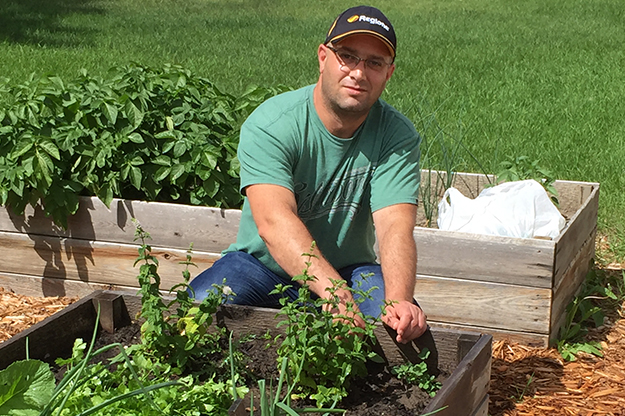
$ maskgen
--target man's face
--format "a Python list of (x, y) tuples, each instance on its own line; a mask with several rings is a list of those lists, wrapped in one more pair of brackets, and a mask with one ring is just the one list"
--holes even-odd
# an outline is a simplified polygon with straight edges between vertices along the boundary
[[(394, 64), (390, 64), (392, 58), (389, 50), (382, 41), (371, 35), (352, 35), (331, 46), (319, 45), (318, 56), (320, 68), (320, 76), (321, 94), (324, 102), (335, 114), (356, 117), (366, 115), (372, 106), (382, 93), (395, 68)], [(355, 65), (345, 65), (340, 56), (346, 54), (362, 59)], [(376, 70), (370, 63), (383, 63), (382, 67)], [(338, 53), (333, 52), (330, 48), (335, 49)]]

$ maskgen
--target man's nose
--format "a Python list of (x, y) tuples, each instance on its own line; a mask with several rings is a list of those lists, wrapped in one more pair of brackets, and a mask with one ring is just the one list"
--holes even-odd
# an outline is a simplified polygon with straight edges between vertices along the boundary
[(350, 76), (357, 79), (366, 79), (366, 73), (365, 75), (366, 69), (366, 64), (364, 60), (360, 60), (350, 71)]

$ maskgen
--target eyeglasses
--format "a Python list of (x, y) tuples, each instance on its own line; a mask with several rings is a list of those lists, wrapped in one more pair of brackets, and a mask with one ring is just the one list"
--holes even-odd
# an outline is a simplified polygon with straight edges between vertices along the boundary
[(382, 72), (386, 67), (391, 65), (384, 60), (380, 58), (373, 58), (365, 59), (343, 50), (338, 50), (331, 46), (327, 45), (325, 46), (334, 53), (337, 57), (341, 64), (347, 67), (351, 70), (355, 69), (361, 61), (365, 63), (365, 68), (375, 72)]

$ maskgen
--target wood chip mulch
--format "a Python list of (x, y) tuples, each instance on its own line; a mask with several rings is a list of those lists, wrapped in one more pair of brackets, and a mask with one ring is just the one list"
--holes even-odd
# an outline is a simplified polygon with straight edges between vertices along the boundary
[(21, 296), (0, 287), (0, 342), (4, 341), (60, 310), (79, 299), (78, 298), (60, 297), (33, 297)]
[[(604, 326), (591, 333), (591, 337), (602, 343), (604, 357), (582, 355), (574, 362), (564, 362), (556, 349), (533, 348), (505, 341), (494, 341), (489, 416), (570, 416), (574, 415), (593, 416), (603, 415), (612, 416), (625, 416), (625, 303), (619, 312), (607, 319)], [(0, 287), (0, 342), (5, 340), (74, 302), (78, 298), (50, 297), (42, 298), (17, 295)]]
[(564, 362), (556, 349), (546, 349), (532, 348), (503, 341), (496, 341), (493, 345), (493, 355), (489, 415), (494, 416), (569, 416), (574, 415), (593, 416), (598, 415), (625, 416), (625, 302), (618, 314), (606, 318), (604, 326), (589, 332), (589, 338), (601, 342), (603, 358), (581, 353), (575, 362)]

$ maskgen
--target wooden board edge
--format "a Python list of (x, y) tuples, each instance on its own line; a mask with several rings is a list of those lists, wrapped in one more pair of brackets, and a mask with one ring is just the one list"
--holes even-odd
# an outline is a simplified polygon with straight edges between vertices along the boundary
[(26, 343), (28, 339), (29, 354), (31, 359), (52, 360), (70, 351), (76, 338), (82, 338), (88, 341), (96, 327), (96, 313), (92, 301), (98, 292), (94, 292), (32, 326), (0, 344), (0, 369), (4, 369), (13, 362), (26, 359)]
[(17, 294), (26, 296), (43, 297), (57, 296), (62, 297), (73, 297), (82, 298), (89, 295), (95, 291), (102, 290), (132, 290), (136, 293), (138, 287), (112, 285), (108, 284), (92, 283), (73, 280), (50, 278), (44, 278), (35, 276), (5, 273), (0, 273), (0, 286)]
[[(417, 261), (419, 273), (439, 277), (450, 277), (478, 281), (545, 288), (551, 288), (555, 255), (555, 245), (552, 241), (537, 239), (525, 239), (450, 231), (415, 227), (413, 231), (413, 237), (417, 246)], [(449, 250), (453, 250), (455, 257), (454, 261), (449, 261)]]
[(550, 343), (557, 338), (560, 328), (564, 324), (566, 317), (566, 308), (581, 289), (582, 285), (591, 269), (591, 260), (594, 256), (595, 232), (591, 236), (581, 248), (566, 270), (559, 281), (559, 285), (554, 288), (552, 300), (549, 336), (550, 338)]
[(433, 412), (442, 409), (437, 414), (441, 416), (457, 416), (463, 414), (470, 414), (479, 408), (490, 388), (490, 384), (492, 353), (492, 337), (488, 335), (483, 335), (469, 352), (462, 360), (454, 372), (443, 384), (442, 388), (430, 402), (423, 413)]
[(449, 329), (455, 331), (461, 330), (476, 333), (488, 334), (492, 336), (495, 341), (505, 340), (511, 342), (533, 347), (544, 348), (548, 347), (549, 343), (549, 334), (536, 333), (516, 331), (495, 329), (493, 328), (465, 325), (449, 324), (449, 323), (433, 321), (428, 321), (429, 325), (434, 329), (438, 330), (445, 329)]
[[(150, 233), (153, 242), (158, 245), (186, 250), (192, 242), (197, 250), (220, 252), (235, 241), (241, 214), (241, 210), (182, 204), (133, 200), (113, 199), (109, 208), (96, 197), (79, 197), (79, 207), (76, 214), (68, 218), (68, 226), (66, 230), (57, 226), (45, 215), (40, 207), (33, 208), (28, 205), (23, 215), (16, 215), (6, 207), (0, 207), (0, 231), (49, 237), (68, 238), (127, 244), (135, 244), (135, 227), (131, 220), (136, 217), (145, 230)], [(164, 227), (166, 218), (178, 218), (170, 226)]]
[[(134, 265), (138, 257), (138, 245), (37, 236), (28, 236), (23, 234), (0, 232), (0, 241), (10, 246), (6, 249), (11, 254), (0, 259), (0, 273), (29, 275), (29, 276), (71, 280), (117, 286), (137, 286), (136, 279), (140, 272), (139, 267)], [(162, 247), (153, 245), (151, 254), (158, 259), (162, 285), (168, 288), (182, 281), (182, 274), (186, 266), (182, 264), (187, 258), (187, 250)], [(193, 275), (202, 272), (220, 258), (220, 254), (195, 250), (191, 254), (192, 262), (197, 266), (190, 269)]]
[(589, 197), (584, 203), (555, 242), (556, 246), (555, 251), (556, 253), (553, 273), (554, 277), (553, 287), (558, 286), (559, 282), (566, 268), (576, 256), (578, 252), (588, 239), (596, 233), (597, 226), (599, 195), (598, 188), (595, 188)]
[(478, 406), (478, 407), (475, 411), (472, 416), (488, 416), (489, 404), (489, 394), (486, 394), (482, 402)]

